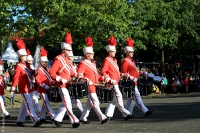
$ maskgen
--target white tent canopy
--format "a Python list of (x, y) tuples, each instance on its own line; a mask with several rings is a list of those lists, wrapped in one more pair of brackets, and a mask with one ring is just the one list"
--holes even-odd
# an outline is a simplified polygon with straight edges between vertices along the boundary
[(15, 52), (12, 46), (11, 42), (9, 42), (6, 49), (3, 54), (2, 56), (2, 60), (7, 60), (9, 62), (18, 62), (19, 61), (17, 53)]

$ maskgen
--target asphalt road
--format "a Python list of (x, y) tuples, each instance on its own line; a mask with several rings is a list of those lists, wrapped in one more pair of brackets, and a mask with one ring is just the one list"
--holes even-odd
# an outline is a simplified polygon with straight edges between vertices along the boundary
[[(0, 132), (13, 133), (68, 133), (66, 132), (74, 133), (72, 132), (81, 133), (106, 133), (104, 132), (111, 133), (200, 133), (200, 92), (195, 94), (183, 94), (165, 95), (149, 97), (144, 97), (143, 100), (145, 104), (150, 110), (154, 110), (153, 114), (149, 117), (145, 118), (143, 113), (135, 105), (134, 112), (135, 117), (128, 121), (124, 121), (121, 112), (116, 108), (114, 116), (116, 120), (109, 121), (108, 123), (101, 125), (99, 120), (97, 116), (93, 110), (91, 110), (88, 120), (92, 123), (88, 124), (81, 124), (79, 128), (73, 129), (68, 118), (63, 119), (62, 128), (57, 128), (54, 124), (48, 123), (50, 124), (44, 124), (39, 127), (33, 127), (33, 123), (31, 122), (30, 118), (27, 118), (25, 124), (27, 125), (24, 127), (20, 127), (16, 126), (16, 121), (19, 109), (18, 107), (14, 106), (14, 108), (7, 107), (7, 111), (12, 115), (11, 118), (4, 120), (1, 117), (1, 125)], [(80, 117), (80, 113), (76, 107), (73, 108), (75, 116)], [(54, 110), (58, 110), (57, 109), (60, 103), (53, 103), (52, 106)], [(103, 103), (101, 106), (102, 111), (105, 112), (105, 110), (107, 103)], [(50, 118), (47, 114), (47, 121), (50, 122)]]

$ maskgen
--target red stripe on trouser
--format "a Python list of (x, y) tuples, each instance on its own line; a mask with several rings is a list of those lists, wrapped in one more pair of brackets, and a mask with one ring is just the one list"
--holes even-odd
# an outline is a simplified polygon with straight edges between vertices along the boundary
[(48, 113), (51, 117), (53, 117), (49, 110), (47, 104), (46, 106), (46, 102), (44, 98), (43, 93), (42, 94), (43, 103)]
[(35, 108), (36, 109), (39, 111), (36, 105), (36, 103), (33, 95), (32, 98)]
[(29, 115), (32, 119), (34, 123), (36, 122), (30, 111), (29, 105), (26, 99), (26, 98), (22, 92), (22, 96), (24, 97), (24, 101), (28, 109), (27, 111)]
[(141, 111), (142, 109), (142, 108), (139, 103), (135, 95), (134, 96), (135, 100), (137, 104), (140, 109)]
[(123, 109), (122, 111), (118, 102), (119, 101), (117, 95), (116, 97), (116, 92), (114, 92), (115, 98), (116, 98), (116, 102), (120, 111), (125, 115), (127, 115), (124, 111), (123, 113)]
[(60, 89), (62, 93), (61, 93), (63, 101), (67, 110), (69, 116), (73, 119), (73, 123), (75, 123), (76, 122), (73, 116), (70, 112), (67, 107), (67, 104), (65, 99), (61, 88)]
[(100, 115), (94, 105), (94, 100), (93, 100), (90, 92), (90, 100), (92, 104), (92, 106), (95, 111), (101, 120), (102, 122), (101, 113)]

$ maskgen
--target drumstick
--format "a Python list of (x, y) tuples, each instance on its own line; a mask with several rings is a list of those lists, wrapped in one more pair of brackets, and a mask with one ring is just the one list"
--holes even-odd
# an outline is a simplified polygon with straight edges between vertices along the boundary
[(105, 84), (95, 84), (95, 86), (103, 86), (104, 88)]
[[(126, 83), (128, 79), (128, 75), (126, 81)], [(129, 75), (129, 72), (128, 73)]]

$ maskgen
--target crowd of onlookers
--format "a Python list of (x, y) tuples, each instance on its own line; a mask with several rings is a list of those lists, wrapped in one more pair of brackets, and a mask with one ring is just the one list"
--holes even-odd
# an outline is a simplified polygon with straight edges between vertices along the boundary
[(159, 64), (155, 65), (138, 65), (138, 68), (140, 68), (140, 71), (146, 71), (146, 73), (152, 73), (156, 76), (158, 76), (162, 77), (162, 78), (161, 82), (154, 84), (153, 84), (152, 88), (153, 92), (157, 93), (159, 92), (154, 90), (159, 90), (155, 87), (159, 88), (160, 91), (165, 92), (180, 92), (184, 93), (193, 92), (200, 92), (200, 73), (198, 72), (195, 73), (193, 69), (191, 68), (183, 69), (183, 71), (182, 72), (181, 64), (177, 63), (175, 64), (165, 64), (164, 69), (164, 73), (161, 72), (161, 68)]

